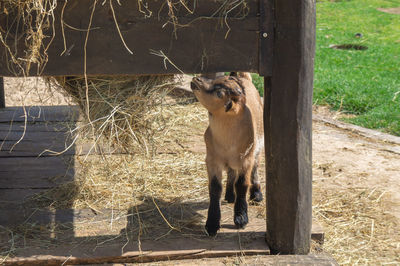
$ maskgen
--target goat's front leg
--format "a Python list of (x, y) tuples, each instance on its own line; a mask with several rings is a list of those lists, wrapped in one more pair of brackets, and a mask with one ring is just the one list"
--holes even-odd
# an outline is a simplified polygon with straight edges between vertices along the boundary
[(227, 175), (227, 180), (225, 196), (225, 200), (229, 203), (234, 203), (235, 201), (234, 184), (236, 180), (236, 171), (229, 167), (228, 166)]
[(234, 207), (234, 221), (235, 225), (239, 228), (244, 228), (248, 222), (248, 212), (247, 197), (246, 199), (248, 189), (250, 184), (251, 174), (251, 167), (249, 170), (241, 171), (240, 171), (236, 181), (235, 184), (235, 191), (236, 197)]
[(222, 169), (211, 159), (206, 160), (209, 180), (209, 194), (210, 202), (208, 212), (207, 222), (205, 227), (209, 236), (215, 236), (217, 232), (220, 228), (221, 212), (220, 207), (220, 200), (222, 192)]

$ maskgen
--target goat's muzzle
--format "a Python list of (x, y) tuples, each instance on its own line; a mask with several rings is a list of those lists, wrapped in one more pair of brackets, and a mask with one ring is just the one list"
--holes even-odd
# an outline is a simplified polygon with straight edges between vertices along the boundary
[(203, 86), (204, 88), (203, 80), (199, 77), (194, 77), (191, 82), (190, 84), (192, 91), (196, 90), (200, 90)]

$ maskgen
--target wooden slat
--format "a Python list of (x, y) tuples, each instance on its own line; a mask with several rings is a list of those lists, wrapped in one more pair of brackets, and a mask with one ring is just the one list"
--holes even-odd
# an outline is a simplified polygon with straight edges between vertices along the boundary
[(37, 158), (33, 157), (29, 158), (1, 158), (0, 163), (0, 172), (5, 172), (9, 171), (13, 168), (17, 170), (27, 166), (31, 170), (39, 170), (57, 165), (64, 164), (70, 165), (73, 161), (72, 156), (51, 156), (53, 157), (43, 158), (39, 157)]
[[(74, 180), (75, 172), (74, 160), (73, 156), (59, 156), (55, 157), (43, 157), (35, 158), (31, 157), (23, 158), (19, 157), (9, 158), (0, 158), (0, 189), (38, 189), (51, 188)], [(0, 194), (0, 201), (7, 200), (7, 196)], [(17, 191), (15, 197), (22, 199), (19, 195)]]
[(47, 132), (68, 132), (73, 129), (75, 128), (74, 123), (75, 122), (44, 122), (42, 123), (38, 122), (34, 123), (30, 123), (25, 126), (25, 122), (17, 122), (9, 123), (3, 122), (5, 123), (0, 123), (0, 134), (5, 134), (8, 132), (23, 132), (25, 131), (26, 133), (31, 132), (38, 132), (42, 133)]
[(16, 145), (16, 141), (4, 141), (0, 142), (0, 158), (25, 157), (53, 157), (57, 155), (78, 155), (78, 156), (90, 154), (128, 154), (126, 151), (119, 149), (105, 146), (95, 145), (92, 143), (80, 143), (71, 145), (73, 140), (63, 138), (62, 133), (60, 138), (56, 138), (51, 141), (46, 141), (26, 140), (22, 139), (22, 141)]
[(5, 96), (4, 85), (4, 81), (3, 77), (0, 76), (0, 108), (5, 108)]
[(273, 53), (273, 49), (272, 49), (274, 41), (274, 9), (273, 0), (260, 0), (260, 36), (259, 65), (259, 69), (258, 73), (263, 76), (271, 76), (272, 74)]
[(56, 167), (50, 168), (45, 168), (38, 170), (23, 169), (4, 172), (0, 172), (0, 189), (33, 188), (33, 189), (42, 188), (51, 188), (69, 182), (74, 181), (75, 173), (75, 169), (73, 168), (66, 169), (65, 167), (56, 165)]
[(309, 0), (280, 0), (274, 2), (275, 32), (273, 54), (273, 74), (271, 78), (265, 78), (264, 117), (267, 184), (267, 239), (273, 253), (286, 254), (308, 254), (310, 247), (311, 215), (312, 209), (312, 170), (311, 141), (313, 71), (315, 44), (315, 1)]
[(0, 123), (21, 122), (27, 121), (28, 122), (58, 122), (73, 121), (77, 121), (79, 117), (79, 110), (77, 106), (26, 106), (24, 112), (24, 108), (20, 107), (8, 107), (0, 110)]
[[(14, 209), (1, 209), (0, 224), (4, 225), (24, 222), (42, 225), (54, 225), (49, 227), (44, 227), (39, 237), (44, 241), (51, 238), (54, 245), (45, 248), (45, 250), (36, 245), (35, 241), (26, 238), (23, 249), (18, 249), (17, 243), (13, 259), (8, 259), (6, 263), (36, 264), (46, 265), (59, 264), (68, 259), (69, 264), (82, 263), (143, 262), (193, 258), (234, 256), (241, 255), (269, 255), (268, 247), (264, 241), (265, 225), (264, 219), (257, 217), (257, 212), (254, 208), (249, 209), (250, 222), (244, 230), (238, 230), (233, 226), (231, 204), (222, 204), (222, 228), (215, 238), (208, 237), (202, 228), (207, 210), (207, 203), (198, 209), (198, 203), (191, 203), (197, 206), (195, 212), (202, 215), (203, 219), (194, 225), (188, 225), (182, 230), (189, 230), (189, 236), (184, 232), (172, 231), (165, 235), (164, 230), (168, 231), (170, 227), (160, 228), (156, 234), (165, 236), (156, 241), (155, 237), (147, 235), (141, 235), (141, 245), (142, 253), (139, 253), (135, 236), (137, 228), (130, 221), (133, 213), (106, 209), (99, 212), (90, 209), (76, 210), (69, 209), (53, 210), (37, 210), (24, 208)], [(53, 232), (46, 232), (46, 228), (59, 228)], [(171, 208), (170, 212), (178, 216), (183, 214), (179, 211), (174, 212)], [(113, 229), (110, 229), (110, 222), (113, 218)], [(134, 237), (127, 242), (126, 236)], [(61, 222), (65, 226), (55, 226), (60, 224)], [(174, 206), (179, 210), (180, 206)], [(165, 209), (163, 213), (169, 213)], [(118, 232), (115, 236), (112, 232)], [(299, 259), (297, 261), (308, 261)], [(320, 262), (317, 258), (315, 261)]]
[[(253, 235), (252, 241), (247, 243), (240, 249), (237, 239), (232, 240), (231, 234), (224, 240), (216, 240), (204, 239), (200, 241), (196, 239), (187, 238), (183, 239), (171, 239), (155, 241), (147, 240), (141, 241), (141, 246), (142, 252), (138, 251), (127, 251), (132, 249), (137, 250), (137, 242), (126, 242), (127, 245), (106, 245), (98, 247), (92, 243), (82, 243), (78, 248), (71, 245), (65, 245), (61, 248), (48, 250), (45, 252), (55, 255), (41, 255), (12, 258), (7, 260), (3, 265), (59, 265), (66, 261), (70, 264), (94, 264), (117, 263), (138, 263), (175, 260), (209, 258), (236, 256), (268, 255), (269, 253), (263, 239), (263, 233)], [(31, 253), (42, 254), (43, 251), (37, 248), (32, 248)], [(73, 254), (71, 255), (59, 255), (57, 254)], [(246, 233), (241, 237), (247, 237)], [(69, 253), (64, 249), (70, 249)], [(125, 251), (121, 254), (122, 249)]]
[(28, 123), (27, 128), (28, 130), (24, 132), (22, 131), (0, 131), (0, 144), (4, 141), (14, 142), (19, 140), (22, 138), (23, 141), (30, 142), (46, 142), (51, 143), (55, 141), (62, 140), (66, 140), (66, 141), (70, 140), (73, 136), (71, 136), (70, 132), (57, 132), (53, 131), (43, 132), (37, 132), (29, 130), (30, 126)]
[[(137, 1), (123, 1), (121, 6), (115, 3), (115, 12), (124, 41), (134, 54), (130, 54), (123, 44), (117, 30), (109, 5), (102, 6), (98, 4), (95, 11), (86, 49), (87, 53), (87, 74), (155, 74), (178, 73), (182, 71), (187, 73), (237, 71), (258, 71), (259, 21), (257, 16), (258, 10), (258, 0), (248, 1), (249, 12), (246, 17), (238, 17), (235, 10), (229, 12), (227, 17), (220, 17), (218, 13), (211, 17), (215, 12), (216, 6), (222, 2), (212, 1), (196, 1), (199, 13), (187, 16), (177, 17), (182, 26), (176, 27), (166, 22), (166, 18), (155, 14), (150, 18), (144, 19), (144, 15), (137, 11)], [(84, 54), (86, 31), (64, 27), (67, 52), (61, 55), (64, 49), (64, 39), (61, 33), (61, 19), (56, 19), (56, 33), (55, 38), (48, 51), (49, 59), (45, 69), (42, 75), (84, 75)], [(93, 2), (88, 0), (68, 3), (64, 15), (64, 21), (70, 26), (80, 29), (87, 29)], [(0, 75), (13, 75), (7, 66), (8, 62), (4, 49), (0, 49)], [(151, 50), (163, 52), (170, 60), (151, 54)], [(59, 17), (62, 4), (60, 4), (55, 16)], [(31, 75), (37, 75), (36, 69), (32, 69)]]
[(0, 187), (0, 208), (10, 207), (11, 205), (13, 209), (15, 205), (21, 204), (25, 201), (30, 199), (33, 196), (41, 192), (43, 192), (47, 190), (47, 188), (43, 189), (44, 188), (34, 189), (1, 189)]
[[(165, 235), (169, 230), (169, 226), (158, 228), (159, 232), (150, 232), (141, 236), (141, 252), (139, 251), (138, 242), (134, 238), (127, 242), (126, 236), (136, 238), (136, 224), (131, 224), (132, 214), (130, 210), (126, 213), (108, 210), (104, 210), (96, 214), (91, 210), (63, 210), (30, 212), (26, 208), (18, 216), (10, 210), (4, 212), (3, 222), (7, 219), (16, 225), (17, 220), (32, 223), (39, 221), (43, 224), (54, 224), (54, 220), (69, 223), (64, 226), (57, 227), (56, 238), (52, 237), (50, 232), (46, 232), (45, 226), (39, 237), (43, 240), (52, 238), (53, 245), (47, 246), (43, 249), (28, 238), (26, 239), (23, 249), (18, 249), (18, 243), (14, 252), (15, 258), (7, 261), (8, 263), (17, 262), (28, 264), (59, 263), (68, 258), (68, 263), (99, 263), (124, 261), (141, 262), (183, 258), (220, 257), (242, 255), (269, 255), (269, 250), (264, 238), (265, 232), (265, 221), (257, 217), (256, 211), (252, 212), (250, 218), (252, 222), (243, 230), (237, 230), (233, 225), (231, 205), (223, 205), (222, 221), (226, 221), (223, 225), (218, 235), (214, 238), (208, 237), (203, 229), (204, 215), (207, 210), (207, 204), (203, 204), (197, 212), (204, 214), (197, 219), (201, 219), (199, 224), (186, 225), (183, 232), (172, 231)], [(110, 221), (111, 217), (120, 217), (120, 221), (115, 220), (113, 226), (118, 228), (115, 235), (110, 233)], [(178, 217), (182, 215), (177, 206), (174, 216)], [(110, 239), (103, 244), (99, 244), (99, 238)], [(156, 241), (152, 234), (165, 236)], [(187, 206), (199, 206), (198, 203), (187, 203)], [(182, 219), (190, 219), (188, 212)], [(156, 210), (157, 219), (162, 219)], [(62, 228), (70, 228), (63, 231)]]
[[(7, 226), (13, 224), (21, 224), (26, 222), (43, 225), (47, 225), (51, 223), (69, 223), (73, 222), (75, 224), (96, 223), (99, 225), (102, 223), (106, 224), (113, 217), (117, 219), (116, 217), (125, 217), (126, 215), (120, 211), (108, 209), (103, 209), (98, 212), (91, 209), (60, 209), (54, 210), (36, 209), (32, 209), (20, 207), (15, 208), (0, 209), (1, 216), (0, 217), (0, 225)], [(323, 245), (325, 233), (324, 230), (318, 222), (314, 220), (312, 225), (311, 238)], [(251, 222), (246, 231), (250, 231), (261, 232), (265, 231), (265, 224), (262, 219), (253, 217), (253, 211), (252, 213)], [(224, 213), (223, 211), (224, 221), (230, 221), (230, 211)], [(106, 233), (98, 231), (97, 234)], [(224, 228), (223, 232), (227, 230)], [(223, 207), (226, 209), (227, 206)]]
[(32, 157), (43, 156), (47, 156), (54, 155), (58, 153), (65, 152), (62, 154), (69, 155), (76, 154), (76, 150), (74, 146), (68, 149), (73, 140), (67, 140), (64, 138), (59, 138), (46, 141), (47, 140), (38, 140), (40, 141), (32, 140), (25, 140), (23, 139), (20, 143), (16, 144), (16, 141), (2, 141), (0, 144), (0, 157), (16, 157), (27, 156)]
[[(141, 256), (135, 256), (129, 257), (125, 255), (118, 257), (103, 259), (89, 259), (65, 258), (69, 263), (80, 264), (94, 263), (98, 264), (119, 263), (131, 263), (148, 262), (167, 261), (164, 265), (178, 265), (187, 266), (195, 264), (206, 265), (220, 265), (225, 261), (217, 258), (237, 255), (242, 256), (246, 255), (245, 260), (248, 265), (297, 265), (320, 266), (339, 266), (335, 259), (326, 254), (293, 255), (267, 256), (250, 256), (255, 254), (250, 254), (250, 252), (244, 251), (243, 254), (221, 253), (210, 254), (205, 252), (202, 250), (193, 250), (193, 254), (189, 254), (186, 252), (182, 252), (183, 254), (176, 253), (170, 255), (166, 254), (162, 255), (158, 252), (146, 253)], [(59, 265), (63, 263), (62, 257), (42, 256), (44, 255), (33, 258), (17, 259), (9, 260), (11, 264), (5, 263), (5, 265), (24, 265), (28, 263), (31, 265)], [(189, 259), (203, 259), (205, 260), (193, 261)]]

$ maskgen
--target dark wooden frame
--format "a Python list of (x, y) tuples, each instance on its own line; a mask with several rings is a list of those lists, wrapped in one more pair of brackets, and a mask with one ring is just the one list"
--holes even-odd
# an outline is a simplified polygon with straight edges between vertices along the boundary
[[(228, 45), (229, 55), (221, 55), (223, 49), (217, 49), (219, 54), (213, 55), (207, 67), (203, 68), (178, 59), (184, 66), (182, 70), (187, 73), (233, 71), (249, 71), (256, 72), (265, 77), (264, 118), (266, 153), (267, 197), (267, 239), (272, 253), (289, 254), (304, 254), (309, 253), (311, 229), (311, 182), (312, 178), (311, 143), (311, 134), (313, 71), (315, 44), (315, 0), (259, 0), (260, 5), (257, 11), (252, 13), (249, 19), (237, 22), (232, 19), (231, 37), (227, 40), (220, 37), (213, 37), (217, 45)], [(95, 58), (96, 54), (89, 55), (95, 60), (88, 63), (88, 74), (113, 74), (145, 74), (180, 73), (177, 69), (171, 66), (167, 69), (156, 66), (154, 58), (146, 64), (125, 66), (127, 53), (120, 44), (117, 50), (102, 57)], [(59, 39), (55, 44), (55, 50), (49, 53), (49, 62), (43, 75), (74, 75), (83, 74), (81, 60), (68, 64), (71, 60), (68, 55), (60, 56), (59, 52), (61, 48)], [(204, 31), (204, 40), (211, 37), (212, 27), (209, 21), (186, 32), (179, 32), (181, 38), (187, 40)], [(187, 50), (183, 42), (172, 49), (170, 55), (174, 57), (179, 50), (188, 58), (199, 56), (191, 50)], [(5, 57), (0, 50), (0, 76), (10, 75), (4, 64)], [(4, 107), (4, 95), (2, 78), (0, 78), (0, 107)], [(222, 60), (225, 57), (234, 57), (234, 49), (244, 49), (237, 59)], [(153, 40), (160, 45), (166, 45), (165, 38), (173, 38), (173, 36), (163, 35), (161, 39)], [(75, 47), (82, 45), (82, 33), (74, 33), (78, 42)], [(109, 68), (108, 63), (113, 57), (118, 62)], [(133, 22), (121, 21), (121, 25), (129, 26)], [(101, 34), (93, 37), (96, 41), (105, 36)], [(82, 56), (82, 52), (78, 51), (74, 58)], [(126, 39), (134, 38), (127, 32)], [(59, 68), (60, 63), (64, 64), (63, 68)], [(159, 31), (155, 34), (165, 34)], [(139, 45), (136, 49), (144, 48)], [(163, 61), (159, 58), (158, 63)]]
[(4, 78), (2, 77), (0, 77), (0, 108), (5, 108), (5, 98), (4, 83)]

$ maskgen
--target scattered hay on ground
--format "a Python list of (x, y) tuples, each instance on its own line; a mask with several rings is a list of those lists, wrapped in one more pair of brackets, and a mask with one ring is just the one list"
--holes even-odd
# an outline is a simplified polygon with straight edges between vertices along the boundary
[(324, 251), (333, 255), (340, 265), (353, 265), (357, 264), (366, 265), (376, 265), (380, 264), (389, 265), (398, 265), (400, 256), (400, 226), (397, 218), (387, 212), (387, 204), (390, 200), (384, 192), (377, 189), (363, 187), (359, 188), (326, 189), (322, 182), (314, 184), (313, 199), (313, 214), (322, 225), (325, 230), (325, 242), (323, 246)]

